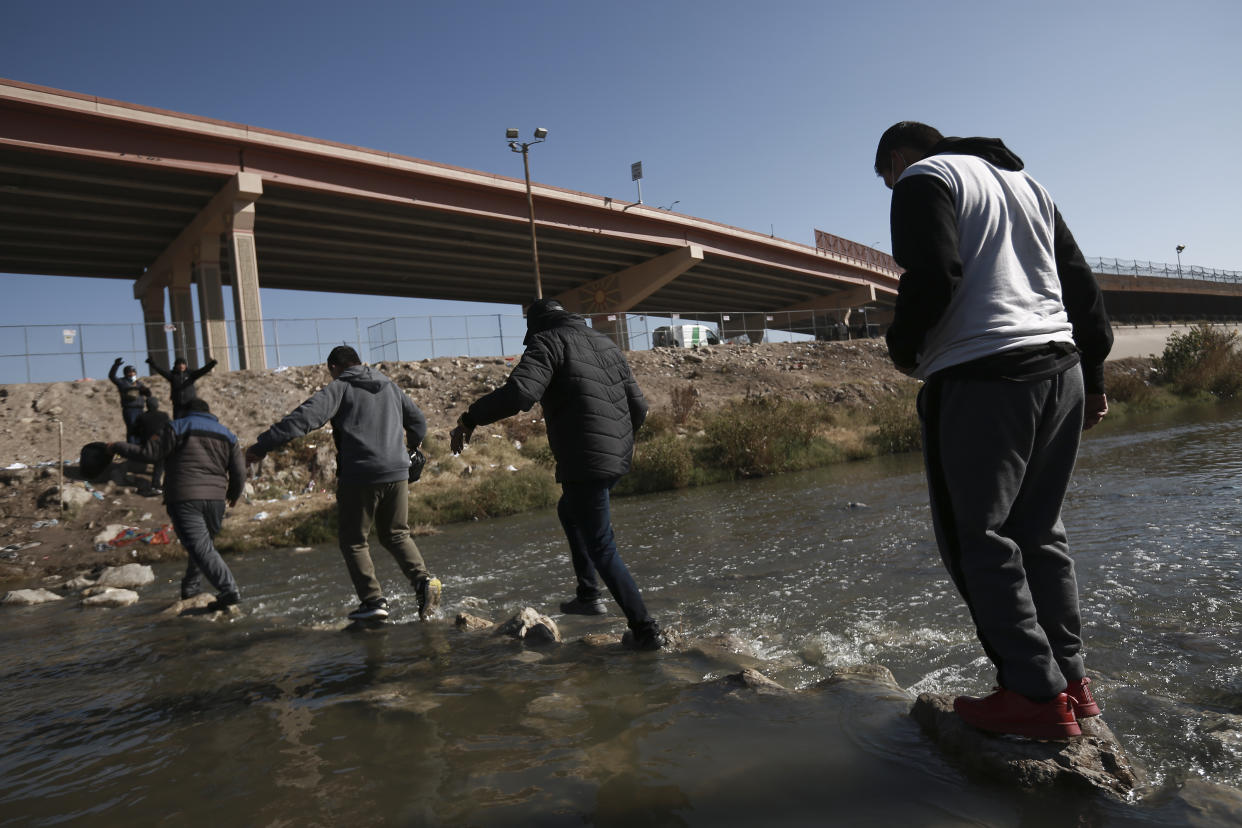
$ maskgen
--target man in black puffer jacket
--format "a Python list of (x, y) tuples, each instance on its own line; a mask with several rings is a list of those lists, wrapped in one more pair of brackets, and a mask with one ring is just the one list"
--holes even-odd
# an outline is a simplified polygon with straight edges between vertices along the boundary
[(577, 597), (560, 605), (563, 612), (590, 615), (606, 614), (596, 576), (597, 572), (625, 614), (631, 632), (625, 641), (638, 649), (658, 649), (667, 642), (657, 623), (650, 617), (636, 583), (617, 551), (609, 510), (610, 491), (631, 466), (635, 433), (646, 417), (647, 404), (620, 349), (608, 337), (588, 327), (580, 316), (569, 313), (553, 299), (538, 299), (527, 310), (526, 352), (503, 386), (472, 403), (450, 435), (452, 451), (460, 454), (475, 428), (531, 409), (536, 402), (542, 403), (550, 446), (556, 461), (556, 479), (563, 487), (558, 513), (568, 539), (577, 580)]

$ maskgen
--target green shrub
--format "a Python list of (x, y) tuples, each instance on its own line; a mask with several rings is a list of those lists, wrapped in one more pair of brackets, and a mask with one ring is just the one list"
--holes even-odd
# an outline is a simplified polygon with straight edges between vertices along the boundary
[(667, 490), (685, 487), (691, 483), (695, 468), (695, 463), (687, 440), (672, 434), (663, 434), (644, 443), (636, 449), (632, 471), (619, 483), (618, 494)]
[(1110, 404), (1114, 402), (1125, 403), (1140, 411), (1154, 398), (1155, 390), (1152, 386), (1136, 373), (1125, 373), (1108, 377), (1106, 389)]
[(730, 471), (736, 476), (748, 477), (807, 467), (804, 455), (814, 439), (817, 413), (809, 403), (772, 397), (753, 396), (731, 402), (707, 419), (705, 426), (707, 442), (706, 450), (710, 461)]
[(560, 493), (553, 477), (547, 470), (533, 466), (529, 466), (514, 472), (500, 472), (486, 476), (477, 483), (466, 498), (473, 517), (499, 517), (552, 506), (557, 502)]
[(903, 453), (921, 450), (921, 428), (917, 413), (914, 395), (906, 395), (886, 397), (877, 402), (871, 410), (871, 420), (876, 429), (868, 436), (868, 440), (882, 453)]
[(1239, 337), (1237, 332), (1204, 324), (1196, 326), (1183, 334), (1174, 332), (1167, 341), (1163, 354), (1152, 362), (1161, 382), (1170, 384), (1181, 394), (1207, 393), (1221, 398), (1232, 398), (1242, 392), (1242, 354), (1238, 353)]

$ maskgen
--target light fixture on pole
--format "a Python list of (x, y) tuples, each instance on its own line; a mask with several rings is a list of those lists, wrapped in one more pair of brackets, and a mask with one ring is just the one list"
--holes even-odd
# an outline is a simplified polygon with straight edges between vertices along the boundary
[(1185, 249), (1186, 245), (1182, 244), (1176, 245), (1176, 249), (1178, 264), (1178, 274), (1180, 278), (1182, 272), (1181, 267), (1180, 256), (1181, 252)]
[(535, 280), (535, 299), (542, 299), (542, 288), (537, 245), (536, 230), (529, 170), (528, 156), (529, 148), (535, 144), (542, 142), (546, 139), (548, 132), (547, 128), (535, 128), (534, 133), (534, 140), (527, 142), (519, 142), (519, 130), (515, 128), (508, 128), (506, 132), (509, 148), (514, 152), (521, 153), (523, 157), (524, 171), (530, 228), (532, 255)]

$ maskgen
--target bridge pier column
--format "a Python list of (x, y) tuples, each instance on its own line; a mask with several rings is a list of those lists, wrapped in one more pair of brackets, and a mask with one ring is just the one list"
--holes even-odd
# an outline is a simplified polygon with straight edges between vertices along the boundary
[(145, 337), (148, 355), (162, 368), (167, 369), (171, 368), (167, 345), (167, 338), (165, 330), (164, 291), (162, 287), (153, 284), (141, 295), (140, 301), (143, 313)]
[(233, 268), (233, 296), (239, 369), (260, 369), (266, 367), (265, 343), (263, 331), (255, 241), (253, 233), (255, 210), (253, 201), (239, 201), (235, 203), (226, 232)]
[(190, 280), (190, 265), (188, 260), (181, 259), (173, 262), (172, 275), (169, 287), (169, 303), (175, 328), (174, 335), (174, 350), (177, 356), (184, 358), (191, 369), (199, 368), (199, 362), (193, 305)]
[(193, 279), (198, 289), (200, 321), (205, 359), (216, 359), (227, 371), (232, 368), (228, 347), (227, 330), (225, 322), (219, 256), (220, 241), (218, 233), (208, 233), (203, 235), (194, 253), (193, 270)]

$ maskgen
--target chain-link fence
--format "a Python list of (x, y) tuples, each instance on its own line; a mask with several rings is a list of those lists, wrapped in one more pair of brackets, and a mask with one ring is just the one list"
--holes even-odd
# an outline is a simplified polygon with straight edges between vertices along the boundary
[[(521, 353), (526, 329), (525, 319), (516, 313), (479, 315), (370, 318), (358, 317), (263, 320), (267, 365), (272, 368), (322, 363), (333, 347), (344, 344), (354, 347), (367, 362), (410, 361), (449, 356), (485, 357)], [(657, 314), (607, 314), (587, 317), (588, 323), (607, 333), (620, 345), (636, 351), (660, 346), (695, 345), (731, 340), (782, 342), (815, 339), (842, 339), (879, 335), (878, 326), (867, 323), (867, 311), (835, 310), (808, 312), (673, 312)], [(0, 326), (0, 383), (71, 381), (104, 377), (117, 356), (147, 376), (147, 335), (143, 324), (83, 324)], [(155, 334), (163, 339), (170, 355), (185, 356), (193, 365), (205, 362), (197, 333), (167, 324)], [(227, 349), (232, 366), (238, 364), (234, 322), (226, 319)]]

